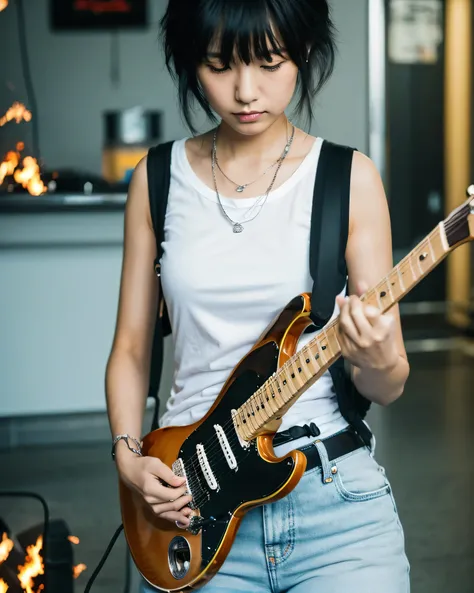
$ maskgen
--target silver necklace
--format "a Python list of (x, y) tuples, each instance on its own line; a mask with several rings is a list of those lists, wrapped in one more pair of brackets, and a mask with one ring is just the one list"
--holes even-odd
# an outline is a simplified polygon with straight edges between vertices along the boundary
[[(290, 150), (295, 134), (295, 127), (293, 126), (291, 136), (278, 162), (277, 168), (271, 182), (264, 195), (260, 196), (252, 206), (248, 210), (245, 217), (240, 221), (234, 221), (227, 213), (222, 203), (217, 184), (216, 171), (217, 128), (214, 134), (213, 140), (211, 160), (213, 180), (217, 198), (221, 211), (224, 216), (232, 226), (234, 233), (241, 233), (244, 229), (243, 225), (253, 220), (257, 217), (267, 200), (268, 196), (272, 189), (276, 180), (279, 171), (284, 161)], [(251, 214), (258, 206), (262, 206), (253, 217), (248, 218)]]
[[(266, 168), (262, 174), (252, 181), (244, 184), (238, 184), (231, 179), (227, 175), (220, 166), (217, 154), (217, 136), (215, 137), (216, 147), (215, 162), (217, 167), (224, 177), (234, 185), (236, 186), (235, 191), (241, 194), (247, 188), (265, 176), (273, 167), (277, 166), (280, 162), (286, 155), (288, 151), (289, 141), (287, 131), (287, 143), (282, 153), (276, 161)], [(217, 129), (215, 134), (217, 135)]]

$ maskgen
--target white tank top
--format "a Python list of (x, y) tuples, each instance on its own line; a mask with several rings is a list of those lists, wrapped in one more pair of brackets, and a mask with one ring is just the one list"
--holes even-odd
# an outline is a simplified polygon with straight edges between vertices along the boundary
[[(174, 373), (171, 394), (159, 426), (191, 424), (204, 416), (212, 405), (233, 369), (250, 350), (279, 312), (298, 294), (311, 291), (313, 282), (309, 272), (310, 227), (314, 184), (322, 141), (319, 137), (298, 169), (289, 179), (271, 193), (255, 219), (244, 225), (244, 232), (236, 234), (221, 212), (216, 194), (194, 172), (187, 158), (184, 139), (174, 143), (172, 151), (171, 179), (161, 263), (162, 287), (173, 329)], [(348, 426), (339, 411), (331, 377), (328, 371), (303, 394), (284, 416), (280, 430), (314, 422), (321, 431), (322, 439)], [(232, 220), (240, 221), (258, 198), (220, 198)], [(306, 444), (311, 439), (303, 438), (274, 449), (280, 454)], [(298, 350), (311, 340), (314, 335), (308, 334), (300, 338)]]

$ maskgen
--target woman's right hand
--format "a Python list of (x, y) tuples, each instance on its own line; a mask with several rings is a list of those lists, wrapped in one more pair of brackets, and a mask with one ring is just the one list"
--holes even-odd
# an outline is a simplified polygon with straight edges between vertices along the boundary
[(183, 529), (189, 526), (190, 521), (189, 517), (194, 513), (187, 505), (192, 501), (192, 496), (186, 495), (186, 480), (177, 476), (160, 459), (153, 457), (140, 457), (127, 450), (116, 450), (116, 461), (120, 477), (125, 484), (140, 494), (155, 514), (161, 518), (175, 523)]

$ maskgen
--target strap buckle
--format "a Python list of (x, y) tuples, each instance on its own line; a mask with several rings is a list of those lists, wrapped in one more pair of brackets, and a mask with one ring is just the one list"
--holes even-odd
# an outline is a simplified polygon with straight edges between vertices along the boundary
[(159, 279), (161, 276), (161, 264), (157, 261), (155, 261), (154, 266), (155, 273)]

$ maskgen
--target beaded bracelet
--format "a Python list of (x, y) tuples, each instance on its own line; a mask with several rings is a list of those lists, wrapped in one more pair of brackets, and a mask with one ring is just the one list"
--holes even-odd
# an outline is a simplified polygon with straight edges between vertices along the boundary
[[(112, 448), (111, 452), (112, 460), (115, 460), (115, 450), (117, 443), (121, 440), (125, 441), (129, 450), (139, 456), (143, 456), (142, 452), (142, 448), (140, 442), (135, 438), (127, 434), (121, 434), (123, 435), (118, 435), (113, 439)], [(137, 448), (134, 448), (130, 445), (129, 440), (133, 441)]]

